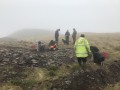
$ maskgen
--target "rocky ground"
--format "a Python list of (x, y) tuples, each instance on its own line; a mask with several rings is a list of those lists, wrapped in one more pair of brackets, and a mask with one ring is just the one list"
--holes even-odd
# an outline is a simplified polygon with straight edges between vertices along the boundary
[(13, 47), (0, 47), (0, 66), (11, 65), (27, 66), (29, 67), (33, 66), (34, 67), (48, 67), (52, 65), (59, 66), (63, 64), (63, 63), (67, 63), (74, 62), (73, 57), (73, 51), (70, 49), (62, 49), (55, 51), (51, 51), (47, 50), (43, 52), (38, 52), (34, 50), (30, 49), (21, 48)]
[[(73, 53), (72, 49), (61, 49), (56, 51), (52, 51), (46, 50), (43, 52), (37, 52), (37, 51), (30, 48), (17, 47), (5, 46), (1, 45), (0, 48), (0, 73), (1, 71), (0, 76), (0, 83), (5, 83), (9, 82), (16, 85), (17, 82), (17, 85), (21, 85), (21, 83), (24, 85), (24, 82), (20, 80), (23, 80), (30, 75), (27, 74), (33, 73), (36, 67), (37, 68), (44, 68), (48, 70), (48, 72), (53, 65), (54, 67), (52, 68), (58, 68), (64, 64), (69, 64), (75, 62), (73, 57)], [(23, 87), (25, 86), (21, 86), (19, 86), (23, 88), (22, 89), (23, 90), (29, 90), (25, 88), (25, 89)], [(54, 73), (52, 70), (53, 74), (51, 75), (54, 75)]]
[[(3, 46), (0, 46), (0, 86), (5, 83), (12, 83), (12, 85), (20, 86), (21, 89), (0, 89), (3, 90), (103, 90), (103, 89), (111, 84), (116, 84), (114, 83), (120, 82), (120, 60), (114, 60), (108, 63), (109, 62), (106, 63), (102, 66), (97, 66), (92, 63), (88, 62), (90, 64), (86, 67), (88, 68), (84, 71), (80, 69), (76, 68), (68, 75), (55, 79), (50, 79), (49, 83), (46, 84), (46, 86), (49, 86), (49, 89), (44, 89), (41, 87), (39, 86), (43, 85), (43, 83), (44, 81), (40, 82), (34, 82), (32, 81), (28, 83), (29, 82), (24, 81), (26, 78), (29, 71), (29, 74), (33, 72), (35, 67), (40, 68), (46, 68), (48, 71), (52, 65), (53, 66), (59, 68), (63, 66), (63, 64), (68, 64), (77, 63), (74, 61), (76, 61), (73, 55), (73, 50), (70, 48), (63, 49), (63, 48), (60, 49), (56, 51), (51, 51), (47, 50), (44, 52), (38, 52), (34, 50), (26, 48), (21, 47), (17, 47), (5, 46), (1, 45)], [(54, 73), (52, 72), (51, 76), (52, 74), (54, 77)], [(55, 68), (53, 71), (56, 71)], [(49, 81), (45, 81), (46, 82), (48, 82)]]

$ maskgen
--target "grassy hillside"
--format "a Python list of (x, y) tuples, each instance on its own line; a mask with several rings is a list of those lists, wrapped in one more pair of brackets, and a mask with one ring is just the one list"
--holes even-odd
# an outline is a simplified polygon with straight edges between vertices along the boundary
[[(50, 52), (40, 53), (34, 52), (29, 49), (20, 48), (20, 51), (18, 47), (28, 47), (30, 44), (30, 42), (11, 42), (9, 43), (13, 46), (16, 46), (16, 48), (7, 47), (1, 47), (0, 51), (1, 53), (1, 61), (1, 63), (3, 59), (6, 63), (7, 62), (8, 60), (8, 57), (13, 58), (9, 60), (10, 61), (14, 61), (15, 64), (16, 62), (15, 60), (20, 61), (25, 61), (20, 57), (25, 56), (25, 58), (28, 58), (29, 62), (30, 62), (29, 58), (33, 58), (36, 60), (44, 61), (51, 62), (47, 64), (50, 64), (50, 67), (46, 68), (34, 67), (33, 66), (29, 67), (25, 66), (25, 67), (10, 65), (12, 62), (8, 63), (8, 66), (0, 66), (1, 75), (0, 76), (1, 83), (0, 88), (0, 90), (50, 90), (50, 88), (55, 79), (57, 82), (63, 78), (68, 85), (70, 83), (64, 79), (66, 75), (67, 76), (74, 74), (73, 72), (79, 71), (80, 68), (77, 62), (72, 63), (68, 64), (65, 63), (63, 64), (62, 61), (71, 60), (68, 58), (74, 57), (74, 56), (72, 50), (73, 47), (72, 42), (72, 38), (70, 38), (70, 45), (67, 46), (60, 42), (58, 47), (60, 50), (54, 52)], [(100, 50), (101, 51), (107, 51), (109, 54), (109, 58), (103, 63), (105, 64), (104, 67), (95, 65), (92, 62), (87, 64), (92, 73), (97, 72), (94, 70), (98, 70), (102, 68), (105, 72), (109, 72), (107, 70), (109, 69), (114, 71), (110, 71), (110, 75), (106, 73), (109, 76), (113, 74), (114, 75), (118, 75), (115, 73), (119, 72), (119, 65), (116, 65), (117, 62), (118, 64), (117, 60), (120, 60), (120, 33), (85, 33), (86, 37), (91, 45), (97, 46)], [(114, 80), (111, 80), (112, 83), (105, 88), (105, 90), (119, 90), (120, 88), (118, 87), (119, 83), (112, 88), (110, 87), (112, 86), (116, 83), (113, 82)], [(58, 67), (54, 66), (53, 67), (50, 63), (54, 63), (53, 62), (57, 63), (54, 65), (61, 64), (62, 62), (62, 65)], [(60, 40), (62, 38), (64, 38), (64, 36), (60, 36)], [(95, 75), (99, 75), (99, 73), (95, 73), (97, 74), (92, 74)], [(47, 39), (43, 39), (43, 40), (47, 42)], [(115, 66), (111, 64), (115, 62)], [(117, 70), (116, 72), (114, 68), (118, 68)], [(84, 74), (79, 74), (85, 76), (86, 74), (82, 73)], [(53, 38), (54, 36), (54, 31), (52, 36)], [(79, 33), (77, 38), (79, 38)], [(4, 56), (6, 58), (2, 59)], [(30, 38), (26, 38), (27, 40)], [(97, 90), (99, 89), (95, 89), (93, 90)], [(74, 58), (75, 60), (76, 62), (76, 59)], [(18, 63), (22, 63), (20, 62), (18, 62)], [(5, 63), (3, 63), (3, 64), (7, 64)], [(26, 33), (28, 32), (27, 30)], [(65, 48), (70, 48), (68, 49)], [(23, 55), (21, 56), (18, 55)], [(17, 57), (16, 55), (17, 53)]]

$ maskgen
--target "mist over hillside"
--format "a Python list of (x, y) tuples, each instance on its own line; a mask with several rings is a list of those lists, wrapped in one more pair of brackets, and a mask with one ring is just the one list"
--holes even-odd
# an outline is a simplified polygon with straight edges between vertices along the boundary
[[(31, 41), (37, 41), (35, 40), (47, 41), (54, 40), (54, 35), (55, 31), (42, 29), (24, 29), (17, 31), (8, 36), (8, 37), (2, 39), (5, 40), (7, 39), (7, 41), (13, 39), (11, 40), (16, 40)], [(86, 38), (90, 39), (91, 40), (96, 39), (96, 37), (104, 39), (106, 38), (109, 39), (113, 38), (116, 39), (120, 38), (120, 33), (97, 33), (83, 32), (78, 32), (77, 37), (78, 38), (79, 38), (81, 33), (84, 34), (85, 34)], [(62, 41), (62, 38), (65, 38), (64, 34), (60, 32), (59, 40)], [(72, 33), (69, 34), (71, 34), (70, 37), (70, 41), (73, 41), (71, 40), (72, 38)]]
[(0, 41), (7, 41), (5, 42), (10, 41), (16, 41), (16, 39), (14, 38), (6, 37), (2, 37), (4, 38), (0, 38)]
[(37, 29), (22, 29), (24, 30), (20, 30), (16, 32), (15, 32), (7, 37), (19, 40), (25, 40), (29, 41), (42, 40), (49, 40), (54, 38), (54, 31), (49, 30)]

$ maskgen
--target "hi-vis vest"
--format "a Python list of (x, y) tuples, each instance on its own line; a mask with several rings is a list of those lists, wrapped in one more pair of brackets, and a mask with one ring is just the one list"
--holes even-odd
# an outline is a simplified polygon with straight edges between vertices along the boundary
[[(84, 58), (84, 57), (88, 57), (88, 52), (92, 52), (90, 51), (90, 47), (88, 42), (87, 39), (84, 38), (82, 37), (79, 38), (78, 40), (77, 39), (74, 46), (75, 49), (76, 57), (83, 57)], [(88, 48), (86, 49), (86, 48)], [(87, 49), (89, 49), (87, 50)]]

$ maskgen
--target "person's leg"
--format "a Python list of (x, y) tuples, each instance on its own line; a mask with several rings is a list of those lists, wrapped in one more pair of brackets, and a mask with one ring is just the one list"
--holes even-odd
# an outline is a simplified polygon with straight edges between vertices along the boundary
[(42, 51), (46, 50), (45, 49), (44, 45), (43, 47), (42, 45)]
[(78, 57), (77, 59), (80, 66), (81, 66), (81, 58)]
[(69, 37), (67, 35), (66, 40), (68, 46), (69, 43)]
[(76, 38), (75, 36), (74, 43), (75, 45)]
[(67, 45), (67, 36), (65, 36), (65, 39)]
[(57, 36), (55, 41), (58, 46), (58, 38)]
[(74, 44), (74, 38), (72, 36), (73, 42), (73, 46)]
[(82, 58), (82, 64), (83, 62), (82, 67), (84, 71), (86, 67), (87, 58), (85, 57), (86, 58)]
[(69, 44), (69, 35), (68, 37), (68, 46)]
[(55, 41), (57, 44), (57, 37), (55, 37)]
[(87, 60), (86, 56), (85, 58), (82, 58), (83, 63), (86, 64)]
[(65, 36), (66, 46), (67, 44), (67, 36)]
[(75, 38), (73, 36), (73, 46), (75, 42)]

